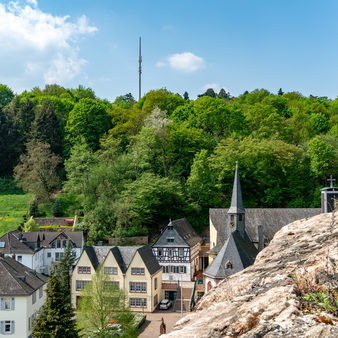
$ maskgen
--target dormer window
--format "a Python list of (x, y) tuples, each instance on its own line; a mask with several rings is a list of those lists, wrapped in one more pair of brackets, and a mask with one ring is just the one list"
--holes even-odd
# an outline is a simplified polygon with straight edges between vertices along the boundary
[(174, 237), (167, 237), (167, 242), (169, 243), (173, 243), (174, 241)]
[(234, 222), (234, 215), (231, 215), (230, 218), (231, 222)]
[(172, 225), (168, 225), (168, 230), (173, 230), (173, 226)]
[(226, 269), (232, 269), (232, 263), (229, 261), (227, 261), (226, 265)]

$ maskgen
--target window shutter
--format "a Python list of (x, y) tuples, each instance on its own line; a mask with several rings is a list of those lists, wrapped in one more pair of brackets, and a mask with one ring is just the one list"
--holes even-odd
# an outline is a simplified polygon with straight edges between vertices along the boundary
[(186, 273), (186, 266), (184, 266), (184, 273)]
[(0, 321), (0, 333), (3, 334), (4, 332), (4, 321)]
[(11, 310), (15, 310), (15, 299), (14, 296), (11, 300)]
[(4, 310), (4, 300), (2, 297), (0, 300), (0, 310)]
[(15, 331), (15, 322), (13, 321), (11, 321), (11, 333), (13, 334)]

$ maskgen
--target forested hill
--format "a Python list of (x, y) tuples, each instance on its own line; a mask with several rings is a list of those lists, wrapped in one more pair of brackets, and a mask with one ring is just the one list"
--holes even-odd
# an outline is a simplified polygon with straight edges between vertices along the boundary
[(320, 203), (320, 191), (329, 175), (336, 175), (338, 166), (338, 99), (332, 100), (325, 97), (305, 97), (295, 92), (273, 94), (264, 89), (246, 92), (235, 99), (222, 89), (218, 95), (211, 89), (195, 100), (190, 100), (187, 93), (182, 96), (163, 89), (150, 91), (138, 102), (129, 94), (117, 97), (114, 102), (98, 99), (90, 88), (66, 89), (56, 85), (47, 85), (42, 91), (38, 88), (16, 95), (5, 85), (0, 85), (0, 177), (14, 176), (24, 190), (35, 194), (38, 201), (53, 199), (53, 192), (59, 189), (82, 196), (83, 225), (89, 230), (89, 237), (95, 241), (112, 235), (131, 235), (157, 232), (159, 225), (167, 222), (170, 218), (187, 217), (195, 227), (201, 229), (208, 224), (208, 207), (227, 207), (230, 202), (235, 161), (239, 161), (242, 189), (245, 207), (318, 207)]

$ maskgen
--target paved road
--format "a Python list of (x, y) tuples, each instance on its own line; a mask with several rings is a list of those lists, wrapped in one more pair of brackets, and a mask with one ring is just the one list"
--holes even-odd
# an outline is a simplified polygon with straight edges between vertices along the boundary
[(163, 317), (166, 327), (167, 333), (171, 332), (175, 323), (181, 318), (181, 314), (176, 312), (162, 311), (158, 310), (152, 313), (147, 313), (146, 321), (142, 325), (139, 332), (139, 338), (157, 338), (160, 334), (160, 330), (161, 318)]

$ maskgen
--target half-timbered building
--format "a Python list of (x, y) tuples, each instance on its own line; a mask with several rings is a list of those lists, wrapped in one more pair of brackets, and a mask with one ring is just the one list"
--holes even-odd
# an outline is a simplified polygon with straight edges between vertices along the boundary
[(176, 281), (180, 280), (185, 281), (192, 281), (199, 269), (199, 252), (201, 248), (202, 239), (198, 236), (189, 223), (186, 218), (170, 221), (170, 222), (152, 247), (153, 253), (159, 263), (162, 267), (163, 271), (162, 279), (169, 281)]

